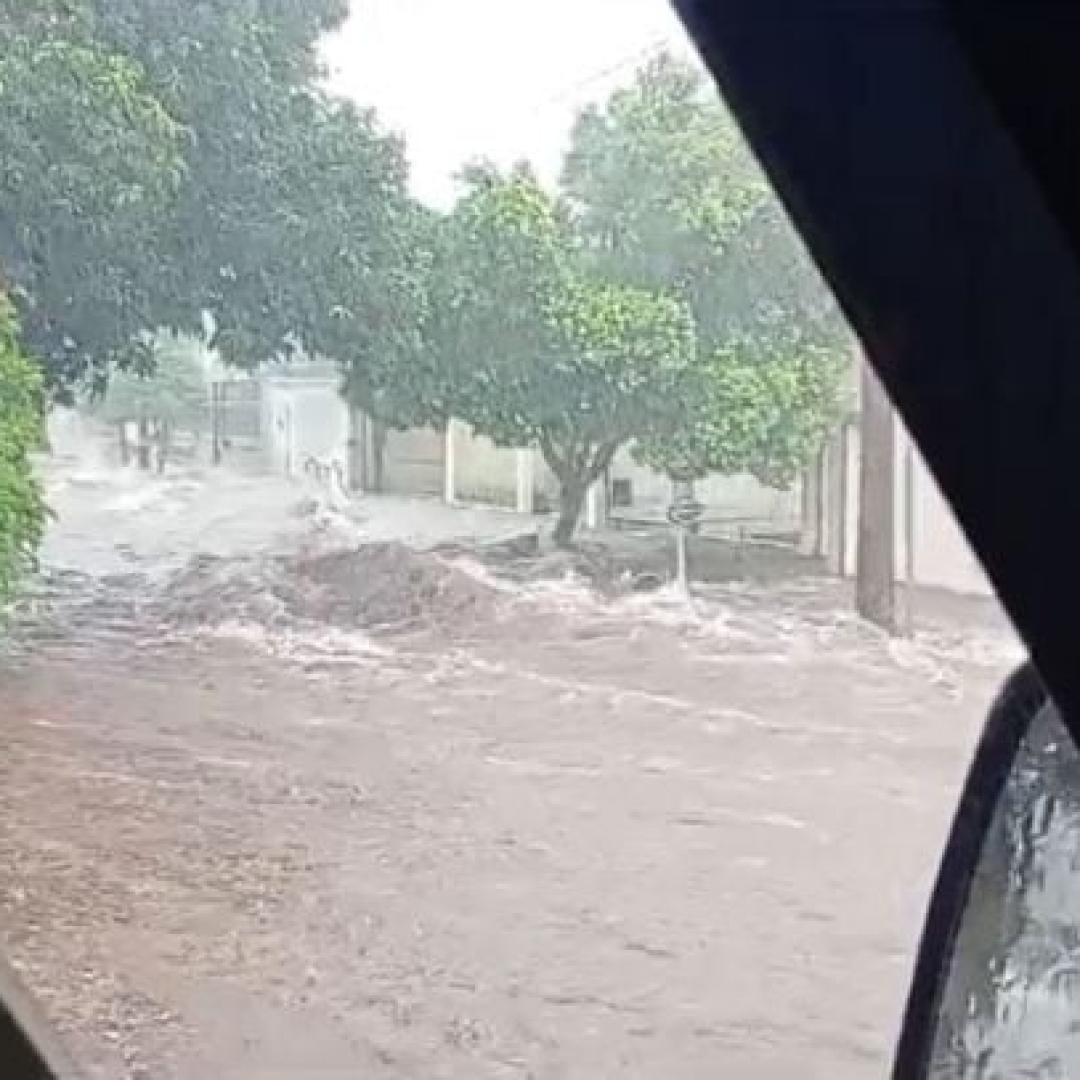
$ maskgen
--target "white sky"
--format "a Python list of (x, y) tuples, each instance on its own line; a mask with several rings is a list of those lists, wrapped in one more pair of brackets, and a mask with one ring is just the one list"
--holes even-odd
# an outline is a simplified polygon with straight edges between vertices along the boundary
[(416, 195), (443, 207), (453, 199), (453, 174), (468, 159), (484, 155), (505, 166), (524, 156), (534, 161), (548, 178), (557, 175), (560, 156), (576, 109), (586, 102), (602, 98), (658, 47), (689, 50), (687, 38), (666, 0), (353, 0), (353, 17), (326, 48), (334, 89), (376, 109), (386, 125), (406, 136)]

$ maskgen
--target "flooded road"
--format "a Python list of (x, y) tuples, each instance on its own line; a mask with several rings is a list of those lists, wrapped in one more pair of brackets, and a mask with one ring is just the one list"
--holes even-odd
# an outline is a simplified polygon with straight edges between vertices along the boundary
[[(691, 607), (663, 593), (603, 600), (573, 581), (513, 585), (466, 561), (361, 555), (350, 575), (317, 578), (308, 561), (297, 572), (320, 599), (305, 606), (281, 586), (280, 553), (401, 537), (417, 546), (510, 527), (506, 519), (372, 499), (347, 523), (297, 507), (310, 495), (249, 478), (148, 481), (69, 475), (51, 489), (62, 513), (46, 555), (50, 571), (0, 666), (6, 731), (0, 824), (0, 903), (5, 947), (91, 1077), (336, 1077), (585, 1080), (608, 1078), (870, 1078), (885, 1075), (928, 888), (984, 707), (1017, 653), (1007, 631), (942, 615), (911, 640), (890, 644), (843, 615), (840, 593), (821, 581), (707, 587)], [(327, 590), (360, 589), (355, 615), (370, 609), (370, 581), (399, 582), (444, 615), (371, 626), (326, 603)], [(275, 595), (270, 609), (212, 602), (246, 581)], [(212, 573), (177, 592), (177, 575), (197, 550), (218, 556)]]

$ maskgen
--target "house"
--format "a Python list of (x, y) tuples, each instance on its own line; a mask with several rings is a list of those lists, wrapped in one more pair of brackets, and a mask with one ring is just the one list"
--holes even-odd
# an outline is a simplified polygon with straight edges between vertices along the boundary
[[(340, 394), (340, 380), (332, 364), (308, 362), (270, 367), (260, 375), (264, 448), (271, 471), (297, 476), (310, 458), (337, 461), (348, 469), (355, 488), (377, 487), (385, 493), (443, 498), (446, 502), (495, 506), (530, 514), (554, 510), (558, 499), (558, 482), (537, 449), (500, 447), (459, 420), (442, 429), (378, 430), (365, 416), (351, 415)], [(710, 524), (730, 531), (746, 530), (791, 533), (799, 528), (799, 492), (777, 492), (748, 477), (712, 477), (699, 484), (699, 496), (708, 504)], [(635, 462), (628, 449), (618, 455), (605, 481), (590, 492), (583, 523), (594, 528), (607, 518), (640, 522), (662, 522), (672, 493), (669, 479)], [(375, 440), (382, 439), (381, 456)]]
[[(857, 420), (853, 415), (841, 424), (816, 463), (790, 491), (777, 491), (748, 476), (715, 476), (699, 482), (695, 492), (708, 509), (704, 532), (735, 538), (772, 538), (796, 543), (805, 554), (822, 558), (835, 574), (854, 576), (858, 528), (859, 440)], [(382, 432), (381, 490), (388, 493), (439, 498), (448, 502), (502, 507), (527, 514), (550, 511), (557, 503), (558, 483), (537, 449), (499, 447), (461, 421), (452, 421), (446, 428)], [(272, 471), (299, 476), (309, 458), (332, 459), (346, 467), (356, 487), (373, 487), (376, 428), (366, 417), (348, 415), (335, 365), (315, 361), (269, 368), (260, 375), (264, 452)], [(894, 490), (897, 581), (987, 596), (993, 592), (912, 440), (897, 421)], [(662, 522), (671, 494), (671, 480), (635, 462), (628, 448), (617, 455), (605, 483), (596, 486), (586, 506), (584, 525), (593, 528), (604, 522)]]

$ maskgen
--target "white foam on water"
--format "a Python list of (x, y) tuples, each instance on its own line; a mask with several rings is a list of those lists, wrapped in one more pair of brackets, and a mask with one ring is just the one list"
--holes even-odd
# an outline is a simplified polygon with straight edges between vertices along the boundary
[[(339, 511), (310, 482), (232, 473), (226, 468), (172, 467), (163, 475), (109, 466), (102, 442), (69, 418), (54, 442), (55, 454), (41, 462), (42, 473), (57, 520), (51, 527), (43, 553), (44, 565), (98, 577), (137, 570), (152, 587), (166, 583), (198, 554), (233, 560), (242, 573), (244, 560), (279, 555), (333, 553), (375, 541), (396, 540), (423, 550), (451, 542), (496, 541), (518, 536), (532, 527), (528, 519), (504, 512), (449, 507), (436, 500), (377, 497), (353, 499)], [(530, 582), (508, 581), (477, 558), (462, 554), (445, 561), (494, 594), (498, 613), (511, 616), (541, 612), (596, 632), (631, 637), (655, 631), (675, 634), (703, 662), (802, 663), (826, 656), (864, 669), (885, 664), (913, 672), (946, 689), (963, 681), (958, 669), (966, 665), (998, 670), (1018, 663), (1024, 653), (1011, 633), (979, 627), (920, 630), (909, 639), (888, 639), (844, 609), (847, 600), (834, 582), (809, 580), (774, 587), (743, 583), (694, 587), (690, 597), (671, 586), (605, 597), (574, 571)], [(370, 658), (378, 653), (370, 633), (328, 628), (270, 628), (253, 624), (214, 631), (241, 636), (291, 655)]]
[(213, 627), (201, 628), (184, 637), (194, 636), (205, 641), (219, 640), (243, 645), (293, 663), (304, 664), (325, 663), (358, 664), (394, 660), (395, 651), (363, 631), (345, 631), (327, 628), (296, 629), (274, 629), (258, 624), (234, 621)]

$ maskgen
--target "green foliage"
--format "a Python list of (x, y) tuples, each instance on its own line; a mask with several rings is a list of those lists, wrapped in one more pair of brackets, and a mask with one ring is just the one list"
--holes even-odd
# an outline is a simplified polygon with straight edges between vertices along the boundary
[(676, 290), (695, 305), (695, 318), (707, 324), (708, 282), (742, 238), (745, 225), (772, 196), (764, 176), (749, 153), (737, 127), (696, 67), (665, 53), (641, 69), (631, 84), (615, 91), (603, 108), (591, 106), (579, 114), (563, 169), (563, 186), (573, 205), (590, 250), (606, 275), (635, 285)]
[(150, 347), (153, 367), (146, 371), (118, 371), (111, 373), (103, 397), (96, 404), (96, 413), (109, 422), (144, 419), (166, 421), (174, 425), (190, 421), (207, 402), (208, 388), (205, 371), (195, 341), (172, 337), (158, 339)]
[(696, 67), (665, 54), (644, 68), (630, 85), (616, 91), (604, 107), (584, 110), (576, 125), (562, 177), (593, 260), (611, 280), (671, 290), (690, 306), (696, 321), (700, 361), (681, 388), (683, 423), (659, 440), (644, 432), (636, 453), (655, 467), (677, 476), (699, 477), (708, 472), (750, 472), (767, 482), (786, 487), (822, 442), (836, 411), (847, 354), (840, 315), (724, 106)]
[(676, 389), (694, 361), (693, 323), (689, 311), (675, 298), (651, 290), (596, 280), (576, 241), (567, 209), (545, 192), (525, 168), (504, 177), (489, 168), (476, 167), (467, 174), (468, 188), (446, 224), (433, 276), (432, 318), (428, 330), (438, 361), (432, 370), (433, 395), (452, 413), (503, 446), (538, 445), (561, 485), (562, 512), (556, 535), (563, 542), (572, 536), (586, 488), (607, 468), (619, 447), (632, 438), (669, 424)]
[(219, 349), (227, 361), (250, 366), (295, 349), (332, 356), (348, 368), (351, 386), (375, 402), (393, 383), (386, 371), (416, 353), (422, 298), (412, 250), (416, 209), (407, 197), (404, 149), (368, 112), (330, 98), (321, 87), (318, 41), (348, 14), (347, 0), (70, 0), (25, 4), (0, 0), (0, 271), (14, 281), (29, 344), (46, 363), (54, 388), (68, 388), (84, 376), (134, 366), (147, 371), (154, 360), (142, 345), (156, 327), (197, 332), (207, 311), (214, 315)]
[(331, 349), (342, 359), (344, 396), (385, 427), (402, 429), (444, 424), (448, 418), (446, 379), (438, 352), (429, 346), (428, 335), (434, 327), (432, 301), (436, 275), (454, 272), (442, 262), (436, 269), (437, 253), (444, 241), (443, 220), (438, 214), (412, 201), (403, 204), (399, 199), (394, 201), (397, 213), (386, 235), (392, 239), (391, 254), (384, 264), (382, 304), (366, 306), (367, 333), (349, 342), (359, 312), (350, 311), (350, 319), (337, 322), (341, 343)]
[(218, 337), (214, 344), (228, 362), (249, 367), (297, 349), (334, 358), (351, 368), (357, 384), (370, 382), (375, 367), (387, 365), (407, 351), (417, 289), (410, 262), (411, 218), (403, 146), (379, 127), (373, 113), (329, 97), (320, 86), (319, 38), (339, 25), (349, 11), (345, 0), (210, 0), (194, 5), (167, 0), (90, 0), (99, 34), (143, 64), (155, 92), (191, 134), (186, 151), (186, 176), (171, 215), (162, 222), (149, 274), (163, 284), (157, 322), (180, 329), (196, 329), (205, 310), (214, 313)]
[(0, 293), (0, 602), (8, 598), (20, 574), (30, 566), (42, 537), (46, 518), (46, 509), (33, 470), (31, 455), (40, 445), (44, 433), (43, 414), (43, 386), (39, 370), (25, 355), (19, 341), (17, 320), (13, 306)]
[(143, 268), (143, 251), (152, 244), (155, 228), (175, 191), (180, 173), (181, 131), (150, 90), (140, 65), (102, 45), (89, 31), (86, 20), (73, 15), (34, 19), (5, 5), (0, 16), (0, 114), (0, 270), (17, 305), (27, 346), (44, 364), (53, 387), (78, 379), (90, 364), (104, 364), (125, 356), (153, 315), (153, 290)]
[(797, 333), (737, 337), (705, 353), (680, 388), (680, 420), (659, 438), (646, 436), (634, 446), (635, 458), (681, 480), (701, 479), (711, 472), (726, 474), (750, 473), (769, 486), (786, 489), (823, 443), (840, 412), (837, 389), (847, 364), (843, 352), (816, 344)]

